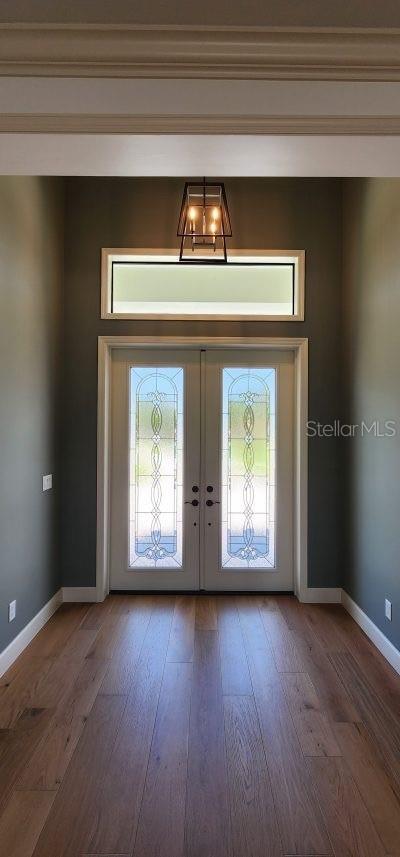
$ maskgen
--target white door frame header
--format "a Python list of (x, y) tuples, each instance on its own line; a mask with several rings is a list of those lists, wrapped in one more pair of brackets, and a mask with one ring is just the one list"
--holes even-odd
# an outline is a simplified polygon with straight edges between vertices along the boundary
[(294, 545), (294, 592), (301, 601), (321, 601), (321, 592), (325, 592), (324, 600), (340, 601), (340, 590), (313, 590), (308, 587), (307, 547), (308, 491), (308, 450), (306, 427), (308, 416), (308, 339), (295, 337), (275, 338), (215, 337), (161, 336), (157, 337), (139, 336), (99, 336), (98, 341), (98, 422), (97, 445), (97, 532), (96, 585), (97, 600), (102, 601), (109, 592), (109, 494), (110, 472), (110, 418), (111, 354), (113, 349), (152, 348), (162, 348), (255, 349), (291, 350), (295, 355), (295, 472)]

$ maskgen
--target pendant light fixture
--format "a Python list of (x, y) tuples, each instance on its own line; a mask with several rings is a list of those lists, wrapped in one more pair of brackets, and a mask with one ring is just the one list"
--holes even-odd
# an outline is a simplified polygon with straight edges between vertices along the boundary
[(231, 225), (224, 183), (207, 181), (204, 177), (203, 181), (185, 182), (177, 234), (181, 239), (179, 261), (193, 263), (227, 263), (226, 238), (232, 235)]

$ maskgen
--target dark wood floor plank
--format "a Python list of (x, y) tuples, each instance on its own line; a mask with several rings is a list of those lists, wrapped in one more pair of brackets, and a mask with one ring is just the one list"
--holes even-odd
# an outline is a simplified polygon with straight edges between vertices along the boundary
[[(273, 818), (275, 813), (283, 854), (346, 857), (400, 857), (400, 680), (341, 606), (301, 605), (292, 596), (179, 596), (111, 595), (103, 604), (62, 606), (0, 682), (0, 743), (0, 853), (20, 857), (134, 857), (187, 857), (257, 857), (280, 852)], [(190, 672), (194, 674), (189, 718)]]
[(174, 601), (160, 596), (152, 614), (118, 734), (108, 766), (107, 779), (98, 802), (95, 825), (88, 849), (88, 852), (131, 853), (134, 846), (150, 750), (172, 621)]
[(280, 857), (283, 853), (275, 811), (270, 781), (266, 763), (255, 704), (251, 696), (224, 697), (225, 729), (227, 756), (228, 780), (231, 814), (232, 844), (233, 857)]
[(155, 854), (159, 857), (184, 857), (184, 833), (189, 720), (192, 673), (192, 663), (166, 663), (151, 749), (133, 857), (150, 857)]
[(383, 761), (388, 775), (400, 799), (400, 721), (397, 713), (392, 710), (374, 690), (351, 654), (333, 653), (330, 658), (349, 693), (356, 703), (362, 717), (362, 721), (367, 728)]
[(263, 742), (271, 783), (284, 854), (307, 854), (331, 855), (332, 851), (322, 818), (305, 759), (302, 753), (295, 729), (284, 695), (279, 674), (276, 670), (271, 651), (263, 628), (256, 601), (242, 597), (237, 599), (240, 619), (243, 624), (246, 648)]
[(331, 620), (331, 610), (336, 615), (344, 609), (338, 605), (301, 604), (301, 616), (305, 621), (307, 625), (314, 633), (318, 638), (319, 644), (328, 652), (347, 651), (347, 647), (342, 635), (339, 632), (337, 622)]
[(167, 656), (167, 661), (172, 663), (176, 662), (189, 663), (193, 662), (194, 644), (194, 637), (196, 606), (196, 598), (193, 596), (176, 596), (173, 621), (172, 626)]
[(12, 686), (18, 678), (19, 674), (25, 669), (28, 662), (32, 659), (32, 655), (29, 654), (26, 648), (4, 674), (0, 678), (0, 701), (5, 689), (6, 690)]
[(285, 695), (304, 756), (340, 756), (341, 752), (327, 714), (323, 711), (314, 687), (307, 673), (284, 673), (281, 678)]
[(335, 724), (335, 733), (348, 767), (365, 803), (377, 831), (387, 852), (398, 857), (400, 853), (400, 802), (385, 771), (378, 755), (374, 749), (370, 736), (363, 724), (343, 724)]
[(287, 625), (290, 630), (300, 633), (304, 632), (304, 619), (301, 610), (301, 605), (296, 597), (292, 595), (284, 595), (277, 597), (277, 604), (280, 611), (284, 618)]
[(101, 660), (104, 659), (111, 660), (123, 638), (128, 619), (128, 614), (122, 614), (118, 611), (112, 610), (102, 623), (100, 628), (95, 632), (95, 636), (92, 644), (87, 654), (87, 657)]
[(254, 596), (236, 596), (236, 602), (240, 624), (242, 631), (253, 690), (256, 682), (271, 684), (275, 684), (280, 682), (279, 674), (276, 667), (271, 647), (266, 635), (259, 608), (258, 598)]
[(361, 722), (361, 717), (355, 700), (350, 697), (348, 691), (330, 662), (330, 656), (319, 643), (318, 638), (313, 632), (311, 637), (307, 632), (300, 634), (296, 630), (293, 633), (302, 655), (306, 670), (313, 683), (322, 706), (332, 720), (339, 722)]
[(196, 629), (215, 631), (217, 630), (217, 620), (216, 597), (214, 596), (200, 594), (196, 596), (196, 612), (195, 625)]
[(92, 710), (63, 782), (58, 792), (46, 823), (43, 829), (34, 852), (34, 857), (76, 857), (87, 850), (93, 828), (96, 823), (101, 790), (108, 775), (110, 757), (127, 699), (121, 696), (103, 696), (99, 695)]
[(39, 708), (56, 708), (64, 703), (82, 667), (82, 661), (79, 660), (67, 661), (58, 658), (53, 661), (46, 661), (50, 668), (42, 674), (32, 690), (30, 694), (30, 700), (32, 707)]
[(25, 767), (17, 783), (17, 788), (30, 789), (44, 789), (53, 790), (59, 788), (79, 740), (102, 683), (107, 666), (106, 662), (87, 659), (80, 665), (80, 669), (75, 682), (67, 697), (58, 708), (45, 733), (39, 742), (30, 760)]
[(220, 646), (221, 668), (223, 694), (232, 695), (252, 695), (252, 685), (247, 660), (242, 631), (235, 602), (230, 596), (219, 596), (217, 602), (218, 627)]
[(318, 637), (318, 632), (314, 630), (307, 620), (303, 607), (293, 596), (281, 596), (279, 600), (279, 608), (293, 634), (294, 639), (303, 659), (305, 670), (309, 675), (314, 685), (321, 703), (324, 709), (332, 720), (339, 722), (359, 722), (361, 717), (354, 700), (352, 700), (329, 660), (329, 651), (325, 650)]
[(74, 678), (74, 665), (61, 665), (57, 662), (69, 641), (77, 630), (87, 610), (87, 605), (63, 605), (34, 639), (21, 658), (22, 667), (10, 672), (10, 680), (5, 680), (0, 688), (0, 729), (12, 728), (23, 710), (34, 707), (52, 707), (58, 703), (61, 695), (67, 691)]
[(33, 639), (29, 645), (30, 653), (36, 656), (55, 658), (59, 655), (66, 642), (75, 629), (79, 627), (83, 621), (89, 609), (90, 605), (81, 603), (63, 603), (51, 617), (45, 625)]
[(97, 630), (78, 628), (71, 635), (68, 639), (59, 656), (59, 659), (63, 661), (80, 661), (85, 658), (93, 647), (98, 634)]
[(63, 604), (51, 618), (42, 630), (37, 635), (30, 644), (27, 651), (33, 656), (45, 658), (55, 658), (59, 656), (67, 641), (75, 629), (79, 627), (83, 621), (89, 609), (89, 604)]
[(110, 595), (102, 602), (93, 603), (87, 606), (86, 614), (81, 623), (80, 627), (84, 629), (95, 630), (99, 630), (110, 614), (115, 608), (115, 597)]
[(347, 649), (359, 665), (360, 669), (368, 676), (368, 680), (377, 694), (381, 696), (390, 706), (394, 707), (400, 718), (400, 685), (399, 676), (342, 606), (326, 605), (324, 614), (335, 628), (336, 633), (341, 637)]
[(17, 784), (17, 788), (28, 789), (37, 789), (53, 791), (59, 788), (85, 726), (86, 718), (82, 715), (77, 714), (69, 710), (55, 715), (48, 731), (36, 749), (30, 761), (24, 770)]
[(14, 791), (4, 811), (0, 817), (0, 849), (2, 854), (8, 857), (30, 857), (33, 853), (38, 839), (49, 813), (56, 793), (36, 791)]
[(127, 694), (132, 686), (134, 675), (150, 620), (155, 600), (146, 596), (135, 598), (135, 611), (126, 610), (126, 620), (123, 624), (119, 638), (116, 642), (116, 646), (107, 670), (102, 687), (102, 693), (117, 694)]
[(52, 709), (28, 709), (21, 714), (13, 730), (0, 730), (0, 808), (4, 807), (23, 769), (28, 765), (38, 743), (46, 731), (53, 714)]
[(323, 815), (334, 850), (335, 857), (385, 857), (385, 851), (360, 794), (345, 764), (344, 760), (339, 758), (331, 759), (319, 757), (307, 760), (308, 762)]
[(278, 608), (276, 600), (266, 597), (260, 597), (260, 611), (265, 631), (267, 635), (273, 655), (275, 664), (278, 671), (284, 673), (288, 672), (297, 673), (305, 671), (305, 666), (302, 655), (291, 630), (287, 627), (287, 623)]
[(18, 673), (15, 680), (8, 686), (2, 688), (0, 695), (0, 729), (11, 729), (15, 724), (22, 713), (25, 709), (34, 707), (33, 703), (35, 700), (38, 689), (43, 688), (44, 679), (45, 679), (53, 665), (53, 660), (33, 657), (26, 660), (24, 670)]
[(218, 639), (216, 631), (197, 630), (195, 634), (195, 650), (193, 668), (193, 682), (190, 721), (188, 771), (185, 836), (186, 844), (185, 857), (227, 857), (231, 854), (230, 845), (230, 818), (227, 793), (227, 777), (224, 738), (224, 721)]

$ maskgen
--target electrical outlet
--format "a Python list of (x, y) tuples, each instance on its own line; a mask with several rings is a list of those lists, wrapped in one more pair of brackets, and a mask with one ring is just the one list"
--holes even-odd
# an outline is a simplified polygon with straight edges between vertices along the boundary
[(387, 599), (385, 599), (385, 616), (387, 620), (392, 621), (392, 602)]
[(43, 476), (43, 486), (42, 488), (43, 492), (47, 491), (51, 489), (52, 489), (52, 474), (48, 474)]
[(15, 619), (16, 613), (16, 600), (13, 600), (13, 601), (9, 603), (9, 622), (11, 622)]

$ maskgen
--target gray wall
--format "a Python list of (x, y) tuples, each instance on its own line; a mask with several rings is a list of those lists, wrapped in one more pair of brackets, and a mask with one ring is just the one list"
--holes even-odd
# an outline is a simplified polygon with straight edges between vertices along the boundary
[[(343, 442), (345, 469), (347, 537), (347, 552), (345, 556), (345, 587), (350, 595), (396, 646), (400, 648), (400, 385), (399, 378), (400, 356), (400, 180), (362, 179), (345, 182), (344, 201), (344, 307), (345, 337), (344, 362), (344, 387), (347, 399), (346, 418), (352, 423), (397, 420), (397, 435), (393, 438), (359, 437)], [(390, 624), (384, 617), (384, 600), (386, 596), (393, 602), (393, 620)]]
[[(0, 263), (2, 300), (0, 318), (0, 652), (61, 585), (83, 586), (95, 584), (97, 341), (99, 333), (164, 334), (271, 335), (308, 336), (310, 340), (310, 418), (326, 423), (341, 417), (350, 422), (396, 419), (400, 424), (400, 340), (398, 320), (400, 316), (400, 181), (384, 180), (234, 180), (227, 182), (236, 246), (307, 249), (305, 323), (109, 322), (100, 320), (100, 249), (104, 246), (176, 246), (175, 230), (182, 182), (178, 180), (67, 179), (65, 229), (63, 219), (64, 186), (60, 179), (0, 178)], [(353, 440), (311, 439), (309, 449), (309, 583), (315, 586), (345, 585), (346, 590), (394, 643), (399, 647), (400, 553), (400, 433), (394, 438), (357, 437)], [(41, 477), (46, 472), (54, 473), (54, 492), (41, 494)], [(17, 619), (9, 626), (7, 618), (8, 601), (17, 598)], [(384, 597), (393, 601), (393, 623), (384, 620)], [(65, 290), (62, 298), (63, 234), (65, 238)], [(64, 361), (61, 375), (61, 318), (62, 308)], [(343, 248), (343, 301), (341, 293)]]
[[(0, 651), (12, 640), (59, 588), (61, 580), (57, 547), (57, 501), (59, 481), (56, 444), (61, 320), (61, 296), (63, 253), (63, 183), (57, 179), (1, 177), (0, 182), (0, 273), (1, 295), (0, 324)], [(42, 494), (42, 473), (54, 473), (55, 487), (51, 493)], [(8, 602), (17, 598), (17, 616), (13, 623), (8, 624)]]
[[(306, 249), (306, 319), (305, 323), (166, 322), (100, 321), (100, 251), (102, 247), (177, 247), (176, 230), (183, 181), (174, 179), (101, 179), (71, 178), (66, 181), (65, 274), (65, 335), (63, 439), (62, 569), (64, 586), (90, 586), (95, 585), (96, 506), (97, 338), (99, 334), (184, 334), (306, 336), (310, 337), (310, 418), (330, 423), (340, 414), (341, 398), (340, 358), (341, 219), (341, 182), (328, 179), (234, 179), (227, 182), (234, 233), (234, 245), (239, 247)], [(341, 496), (339, 477), (339, 443), (335, 440), (311, 439), (309, 451), (309, 583), (314, 586), (335, 586), (341, 583), (342, 556), (340, 542)]]

